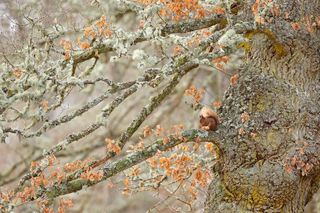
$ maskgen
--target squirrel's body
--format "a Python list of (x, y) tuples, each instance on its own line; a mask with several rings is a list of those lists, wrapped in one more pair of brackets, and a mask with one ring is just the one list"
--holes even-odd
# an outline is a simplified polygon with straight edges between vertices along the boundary
[(219, 119), (216, 113), (213, 111), (208, 107), (203, 107), (200, 112), (200, 120), (199, 125), (201, 129), (209, 131), (213, 131), (217, 129), (219, 123)]

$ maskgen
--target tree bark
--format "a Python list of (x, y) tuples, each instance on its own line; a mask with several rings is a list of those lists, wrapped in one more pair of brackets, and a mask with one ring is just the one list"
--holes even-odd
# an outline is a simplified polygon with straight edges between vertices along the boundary
[[(259, 29), (246, 35), (250, 40), (245, 69), (240, 71), (237, 84), (229, 88), (225, 95), (223, 104), (219, 112), (222, 122), (218, 130), (226, 137), (221, 141), (220, 152), (220, 161), (214, 169), (216, 175), (209, 188), (205, 208), (206, 212), (303, 212), (305, 206), (319, 188), (320, 166), (320, 74), (319, 29), (312, 33), (300, 32), (288, 28), (290, 22), (283, 17), (278, 18), (281, 24), (267, 23), (263, 29)], [(280, 10), (283, 15), (290, 7), (293, 12), (301, 9), (298, 15), (294, 14), (295, 18), (306, 14), (309, 7), (311, 15), (320, 14), (320, 1), (295, 1), (281, 1)], [(249, 114), (249, 119), (244, 119), (243, 115)]]

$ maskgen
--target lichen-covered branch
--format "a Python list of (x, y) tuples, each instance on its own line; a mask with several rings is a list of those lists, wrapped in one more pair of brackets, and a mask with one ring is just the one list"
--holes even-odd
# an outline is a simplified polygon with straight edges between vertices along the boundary
[(181, 137), (177, 137), (173, 135), (169, 137), (169, 141), (165, 144), (161, 138), (151, 145), (140, 151), (135, 152), (121, 158), (120, 159), (110, 163), (108, 163), (101, 169), (103, 172), (103, 177), (99, 180), (95, 181), (91, 181), (80, 179), (60, 184), (57, 184), (51, 187), (42, 190), (37, 193), (37, 197), (40, 197), (44, 195), (50, 199), (53, 199), (59, 196), (76, 192), (83, 189), (83, 188), (92, 186), (101, 182), (143, 161), (144, 161), (153, 156), (159, 151), (165, 151), (174, 147), (182, 143), (192, 142), (196, 140), (206, 142), (210, 142), (218, 144), (222, 136), (217, 132), (209, 132), (198, 130), (187, 130), (181, 133)]

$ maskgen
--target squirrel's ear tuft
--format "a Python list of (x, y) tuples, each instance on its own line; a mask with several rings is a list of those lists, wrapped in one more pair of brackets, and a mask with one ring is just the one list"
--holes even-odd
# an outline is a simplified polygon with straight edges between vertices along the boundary
[(203, 116), (205, 118), (211, 117), (215, 117), (216, 115), (216, 113), (208, 107), (206, 106), (205, 106), (201, 109), (200, 113), (200, 117)]

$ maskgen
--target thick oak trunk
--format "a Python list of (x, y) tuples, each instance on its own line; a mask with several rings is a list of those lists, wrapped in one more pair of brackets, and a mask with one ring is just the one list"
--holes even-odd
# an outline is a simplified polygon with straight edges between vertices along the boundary
[[(319, 31), (312, 35), (296, 33), (298, 37), (292, 38), (291, 34), (283, 29), (277, 29), (272, 25), (269, 30), (259, 30), (250, 33), (250, 51), (248, 52), (247, 65), (240, 73), (239, 80), (235, 86), (231, 86), (226, 93), (220, 113), (222, 121), (219, 129), (225, 137), (221, 143), (220, 152), (221, 160), (215, 168), (216, 176), (209, 188), (206, 204), (206, 212), (301, 212), (319, 187), (320, 169), (320, 63), (319, 44), (314, 44), (319, 38)], [(316, 7), (315, 11), (319, 10), (319, 1), (308, 1)], [(274, 39), (279, 31), (280, 39)], [(249, 119), (244, 119), (245, 114), (249, 114)]]

